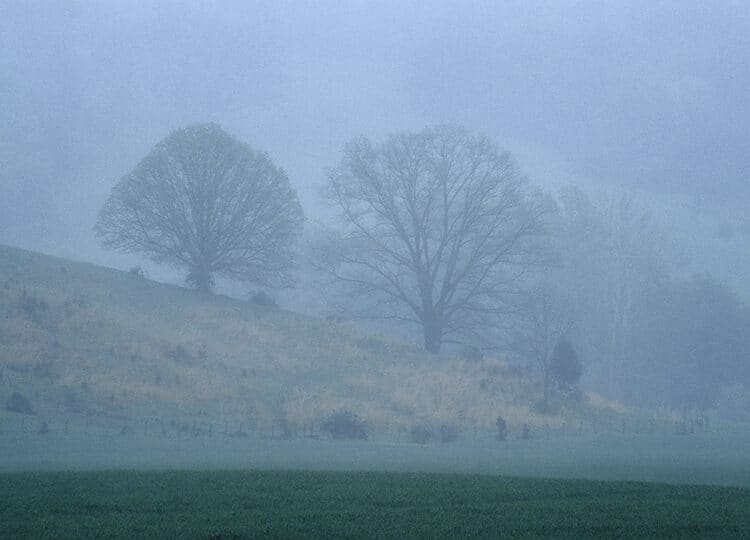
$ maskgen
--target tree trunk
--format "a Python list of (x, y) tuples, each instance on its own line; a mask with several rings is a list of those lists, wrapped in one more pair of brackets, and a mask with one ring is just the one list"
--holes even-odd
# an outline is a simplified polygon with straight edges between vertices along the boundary
[(192, 267), (187, 280), (195, 287), (198, 292), (205, 294), (211, 294), (213, 282), (211, 272), (200, 266)]
[(433, 354), (439, 354), (441, 348), (442, 334), (441, 325), (433, 318), (423, 321), (424, 343), (425, 350)]

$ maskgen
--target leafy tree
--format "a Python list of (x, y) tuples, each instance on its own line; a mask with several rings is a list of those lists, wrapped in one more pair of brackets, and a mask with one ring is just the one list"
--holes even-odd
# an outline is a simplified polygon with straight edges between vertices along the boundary
[(356, 300), (348, 304), (360, 308), (352, 315), (411, 322), (421, 326), (425, 349), (438, 354), (442, 344), (491, 324), (492, 318), (503, 313), (503, 297), (543, 255), (536, 243), (544, 231), (542, 218), (548, 208), (548, 199), (528, 194), (524, 180), (508, 153), (500, 152), (488, 138), (471, 134), (460, 127), (442, 126), (414, 133), (408, 132), (390, 136), (383, 144), (375, 144), (364, 138), (346, 144), (341, 165), (330, 173), (327, 194), (343, 218), (344, 233), (332, 237), (317, 259)]
[(210, 292), (216, 275), (267, 285), (289, 284), (291, 278), (289, 272), (292, 261), (292, 245), (300, 233), (304, 219), (302, 209), (285, 173), (271, 162), (267, 155), (252, 149), (228, 134), (215, 124), (197, 124), (175, 131), (157, 145), (134, 170), (119, 181), (101, 211), (95, 228), (104, 245), (121, 251), (142, 253), (155, 261), (188, 270), (187, 281), (200, 291)]

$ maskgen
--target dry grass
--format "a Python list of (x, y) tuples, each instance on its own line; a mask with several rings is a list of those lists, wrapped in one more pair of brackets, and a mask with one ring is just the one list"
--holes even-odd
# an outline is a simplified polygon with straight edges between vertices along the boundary
[[(90, 411), (157, 416), (166, 410), (266, 423), (283, 420), (299, 427), (319, 422), (335, 411), (352, 411), (376, 430), (406, 429), (418, 422), (493, 429), (499, 413), (512, 425), (558, 425), (566, 419), (539, 416), (531, 409), (537, 393), (535, 386), (497, 358), (473, 361), (428, 356), (407, 345), (369, 336), (350, 326), (263, 307), (223, 297), (205, 298), (186, 290), (135, 278), (131, 274), (0, 247), (0, 366), (12, 374), (0, 391), (32, 388), (50, 407), (58, 405), (61, 392), (78, 392)], [(23, 294), (46, 306), (37, 314), (30, 314), (18, 304)], [(596, 397), (590, 402), (594, 407), (616, 408)]]

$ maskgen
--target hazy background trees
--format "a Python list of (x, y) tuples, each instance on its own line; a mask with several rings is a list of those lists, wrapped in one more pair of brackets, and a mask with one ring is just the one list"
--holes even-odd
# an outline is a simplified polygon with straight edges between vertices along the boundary
[(538, 239), (544, 232), (544, 214), (549, 210), (547, 198), (532, 193), (509, 154), (499, 150), (489, 139), (456, 126), (442, 126), (392, 135), (379, 145), (362, 138), (346, 144), (341, 165), (330, 173), (326, 195), (340, 213), (342, 227), (340, 235), (334, 232), (316, 259), (345, 288), (351, 315), (416, 323), (421, 330), (425, 349), (436, 354), (444, 343), (464, 337), (492, 324), (506, 309), (504, 296), (517, 288), (520, 279), (545, 258)]
[(209, 292), (214, 284), (215, 275), (267, 285), (290, 284), (294, 242), (301, 232), (304, 217), (301, 207), (285, 173), (271, 162), (268, 156), (243, 144), (214, 124), (199, 124), (176, 130), (154, 148), (133, 171), (119, 181), (100, 213), (95, 229), (105, 246), (127, 252), (142, 253), (156, 262), (187, 270), (187, 282), (200, 291)]
[(740, 302), (733, 291), (708, 276), (693, 276), (687, 279), (675, 279), (650, 295), (640, 297), (639, 316), (634, 323), (635, 338), (630, 344), (628, 369), (639, 383), (623, 386), (623, 397), (626, 401), (665, 407), (696, 407), (704, 409), (714, 406), (723, 390), (736, 385), (749, 385), (750, 378), (750, 310)]

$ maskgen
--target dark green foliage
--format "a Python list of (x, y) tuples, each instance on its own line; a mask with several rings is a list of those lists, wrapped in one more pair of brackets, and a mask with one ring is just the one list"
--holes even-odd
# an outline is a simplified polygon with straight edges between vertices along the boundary
[(366, 440), (368, 436), (365, 424), (355, 414), (347, 411), (333, 413), (321, 426), (322, 431), (335, 439), (345, 439)]
[(496, 420), (497, 436), (498, 440), (504, 441), (507, 439), (508, 431), (506, 422), (502, 416), (498, 416)]
[(35, 413), (30, 404), (29, 400), (25, 396), (15, 391), (8, 399), (6, 403), (6, 410), (10, 412), (32, 415)]
[(701, 537), (743, 538), (750, 532), (750, 489), (573, 480), (524, 479), (488, 476), (418, 474), (299, 472), (124, 472), (0, 474), (0, 536), (4, 538), (273, 538), (476, 538), (480, 537), (631, 538)]
[(251, 303), (261, 306), (274, 308), (278, 307), (276, 302), (269, 294), (264, 291), (257, 291), (252, 294), (250, 298)]
[(550, 362), (550, 376), (564, 387), (574, 386), (578, 383), (583, 373), (583, 367), (573, 346), (567, 339), (561, 339), (555, 346)]

